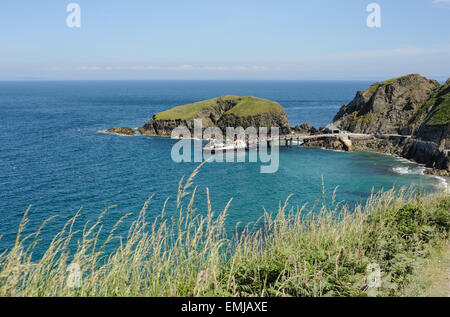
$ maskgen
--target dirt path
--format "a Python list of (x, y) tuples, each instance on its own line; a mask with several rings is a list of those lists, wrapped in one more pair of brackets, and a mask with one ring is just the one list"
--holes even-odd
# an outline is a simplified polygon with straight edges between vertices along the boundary
[(447, 241), (442, 247), (432, 251), (430, 258), (426, 260), (423, 266), (416, 272), (412, 282), (405, 292), (405, 296), (434, 297), (450, 297), (450, 241)]

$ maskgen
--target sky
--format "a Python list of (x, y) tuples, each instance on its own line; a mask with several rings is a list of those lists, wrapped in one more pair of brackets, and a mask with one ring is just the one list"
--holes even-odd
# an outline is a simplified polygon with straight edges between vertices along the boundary
[[(203, 79), (320, 80), (381, 80), (411, 73), (418, 73), (444, 82), (450, 75), (450, 0), (380, 0), (376, 1), (354, 0), (158, 0), (39, 0), (2, 0), (0, 4), (0, 80), (78, 80)], [(367, 24), (367, 6), (374, 1), (380, 6), (381, 27), (370, 28)], [(81, 11), (80, 18), (81, 28), (67, 26), (67, 6), (73, 2), (79, 4)]]

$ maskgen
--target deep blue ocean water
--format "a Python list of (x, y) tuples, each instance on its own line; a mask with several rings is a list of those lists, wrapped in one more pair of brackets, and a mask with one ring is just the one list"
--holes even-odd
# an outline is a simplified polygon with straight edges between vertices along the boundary
[[(118, 205), (105, 219), (106, 227), (114, 223), (121, 216), (130, 211), (137, 213), (148, 196), (155, 194), (148, 210), (153, 217), (159, 213), (165, 199), (170, 195), (169, 210), (173, 207), (180, 178), (191, 173), (198, 163), (173, 163), (170, 155), (171, 147), (178, 141), (165, 138), (144, 136), (128, 137), (99, 133), (104, 129), (123, 126), (136, 127), (144, 124), (153, 114), (174, 106), (228, 94), (249, 95), (275, 100), (285, 108), (292, 125), (308, 122), (318, 127), (329, 123), (341, 105), (349, 102), (357, 91), (368, 87), (370, 82), (282, 81), (69, 81), (65, 82), (0, 82), (0, 236), (0, 251), (11, 246), (14, 241), (19, 222), (28, 205), (32, 205), (27, 232), (35, 230), (48, 216), (59, 215), (45, 228), (42, 239), (47, 242), (79, 208), (83, 207), (80, 223), (95, 219), (104, 208), (113, 204)], [(197, 201), (198, 213), (206, 210), (205, 187), (210, 189), (213, 208), (218, 213), (232, 197), (227, 223), (231, 229), (239, 222), (246, 224), (259, 218), (264, 208), (275, 212), (280, 202), (292, 193), (291, 205), (295, 206), (313, 202), (322, 195), (322, 175), (326, 191), (330, 194), (337, 185), (337, 199), (354, 203), (364, 201), (372, 190), (388, 189), (394, 186), (421, 186), (423, 190), (430, 191), (442, 186), (438, 179), (420, 174), (420, 167), (416, 164), (385, 155), (358, 152), (348, 153), (294, 147), (290, 149), (282, 148), (280, 152), (280, 167), (276, 174), (260, 174), (260, 163), (207, 163), (194, 181), (198, 187)]]

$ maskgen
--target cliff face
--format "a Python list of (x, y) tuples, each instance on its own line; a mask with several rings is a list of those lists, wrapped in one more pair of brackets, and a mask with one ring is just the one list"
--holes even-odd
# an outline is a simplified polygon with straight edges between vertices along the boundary
[(334, 124), (341, 129), (357, 133), (407, 134), (412, 134), (417, 127), (417, 123), (413, 122), (416, 114), (419, 109), (429, 98), (433, 90), (439, 87), (439, 83), (433, 80), (429, 80), (419, 75), (413, 74), (379, 83), (375, 83), (364, 91), (357, 93), (353, 101), (347, 105), (343, 106), (334, 118)]
[(364, 91), (357, 93), (353, 101), (342, 107), (334, 119), (334, 124), (341, 129), (353, 132), (380, 135), (411, 135), (411, 138), (401, 138), (401, 143), (394, 137), (377, 137), (372, 141), (361, 144), (362, 148), (374, 149), (379, 151), (399, 154), (404, 157), (424, 164), (428, 167), (443, 170), (450, 171), (449, 160), (449, 153), (450, 143), (449, 139), (450, 121), (450, 78), (443, 86), (433, 80), (429, 80), (419, 75), (414, 74), (374, 84)]
[(138, 129), (143, 135), (149, 135), (170, 136), (173, 129), (179, 126), (184, 126), (193, 131), (195, 119), (202, 119), (203, 128), (214, 126), (221, 128), (225, 134), (226, 127), (243, 127), (244, 129), (248, 127), (280, 127), (280, 133), (287, 133), (290, 131), (288, 118), (283, 108), (278, 103), (263, 99), (252, 97), (230, 96), (225, 96), (195, 103), (176, 107), (154, 115), (152, 119)]
[(418, 127), (414, 132), (413, 139), (408, 142), (403, 149), (402, 156), (413, 159), (430, 167), (450, 172), (449, 152), (450, 148), (450, 141), (449, 137), (450, 127), (450, 79), (444, 84), (433, 91), (430, 97), (422, 106), (417, 113), (414, 120)]
[(449, 148), (450, 144), (448, 144), (450, 125), (450, 78), (446, 83), (433, 91), (429, 99), (422, 106), (416, 114), (415, 121), (419, 124), (418, 129), (414, 131), (416, 136), (422, 140), (429, 141), (439, 144), (441, 148)]

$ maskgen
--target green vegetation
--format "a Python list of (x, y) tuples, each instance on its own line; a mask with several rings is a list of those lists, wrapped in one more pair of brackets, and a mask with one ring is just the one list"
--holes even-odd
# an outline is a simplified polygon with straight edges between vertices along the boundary
[(264, 99), (252, 97), (242, 97), (237, 105), (226, 112), (226, 114), (232, 114), (243, 117), (252, 116), (257, 114), (268, 113), (275, 111), (283, 111), (282, 107), (278, 103)]
[(364, 94), (366, 98), (370, 100), (374, 94), (375, 94), (378, 89), (382, 84), (381, 84), (377, 82), (373, 84), (370, 87), (364, 91)]
[[(414, 74), (413, 74), (387, 80), (380, 83), (377, 82), (373, 84), (367, 89), (364, 92), (364, 94), (367, 99), (371, 99), (372, 97), (380, 87), (382, 88), (386, 87), (386, 86), (394, 83), (397, 81), (410, 76), (414, 76)], [(405, 98), (410, 97), (408, 98), (414, 99), (415, 95), (415, 90), (419, 89), (420, 87), (419, 83), (415, 83), (417, 84), (412, 85), (410, 89), (409, 90), (404, 92), (400, 97), (401, 98)]]
[(282, 107), (278, 103), (264, 99), (253, 97), (245, 97), (228, 95), (191, 104), (179, 106), (157, 114), (155, 116), (155, 120), (174, 120), (178, 119), (185, 120), (193, 119), (199, 117), (199, 113), (206, 110), (215, 110), (219, 108), (221, 102), (229, 102), (235, 105), (229, 110), (226, 113), (234, 114), (238, 116), (249, 116), (269, 112), (276, 110), (282, 110)]
[(360, 115), (358, 111), (354, 111), (352, 114), (352, 124), (355, 125), (359, 123), (361, 123), (362, 126), (366, 126), (371, 124), (375, 122), (378, 118), (380, 114), (371, 113), (367, 113), (363, 115)]
[[(448, 84), (441, 88), (439, 92), (435, 102), (433, 99), (435, 105), (436, 104), (430, 119), (427, 123), (429, 125), (443, 125), (450, 124), (450, 84)], [(446, 89), (448, 93), (442, 93)]]
[(427, 102), (419, 109), (415, 119), (416, 123), (426, 113), (434, 106), (434, 108), (429, 116), (427, 117), (431, 118), (427, 121), (427, 125), (431, 126), (438, 125), (443, 125), (450, 124), (450, 83), (446, 83), (448, 84), (443, 85), (434, 91)]
[(445, 95), (445, 100), (440, 103), (436, 108), (434, 113), (431, 118), (427, 123), (429, 125), (445, 125), (450, 124), (450, 94)]
[(411, 74), (407, 75), (395, 78), (390, 79), (382, 82), (382, 85), (385, 86), (395, 83), (395, 82), (400, 80), (403, 79), (414, 76), (421, 76), (418, 74)]
[[(32, 252), (38, 242), (41, 229), (34, 234), (21, 237), (27, 221), (27, 212), (19, 228), (15, 245), (0, 256), (0, 296), (390, 296), (403, 295), (414, 281), (414, 274), (431, 252), (444, 243), (448, 243), (450, 226), (450, 195), (442, 193), (424, 197), (410, 190), (392, 190), (371, 195), (365, 204), (351, 210), (344, 204), (336, 202), (334, 192), (331, 203), (325, 203), (326, 193), (314, 203), (314, 207), (289, 208), (287, 199), (275, 215), (265, 212), (259, 223), (234, 236), (226, 233), (225, 226), (227, 206), (223, 212), (214, 216), (207, 191), (208, 206), (203, 215), (192, 207), (197, 192), (192, 182), (200, 167), (186, 180), (180, 180), (175, 217), (166, 218), (165, 207), (155, 221), (147, 224), (146, 217), (149, 200), (144, 206), (129, 229), (128, 237), (121, 240), (111, 254), (105, 255), (105, 248), (112, 240), (119, 240), (114, 231), (127, 215), (120, 219), (103, 244), (98, 238), (102, 228), (102, 220), (108, 210), (102, 213), (96, 223), (85, 226), (79, 238), (72, 228), (80, 213), (74, 216), (55, 237), (40, 260), (32, 261)], [(67, 270), (71, 262), (80, 265), (82, 276), (80, 287), (69, 287)], [(381, 288), (369, 288), (370, 275), (365, 271), (372, 262), (381, 268)], [(69, 246), (72, 239), (79, 239), (76, 252), (71, 254)]]
[(209, 109), (213, 109), (218, 106), (217, 102), (219, 98), (211, 99), (194, 103), (175, 107), (160, 113), (155, 114), (155, 120), (174, 120), (178, 119), (185, 120), (196, 118), (198, 113), (205, 110)]
[(418, 266), (413, 275), (409, 284), (405, 289), (404, 295), (410, 297), (446, 297), (450, 296), (450, 286), (449, 282), (450, 272), (450, 244), (447, 240), (447, 243), (443, 243), (442, 246), (432, 249), (431, 252), (430, 257), (424, 260), (422, 264)]

